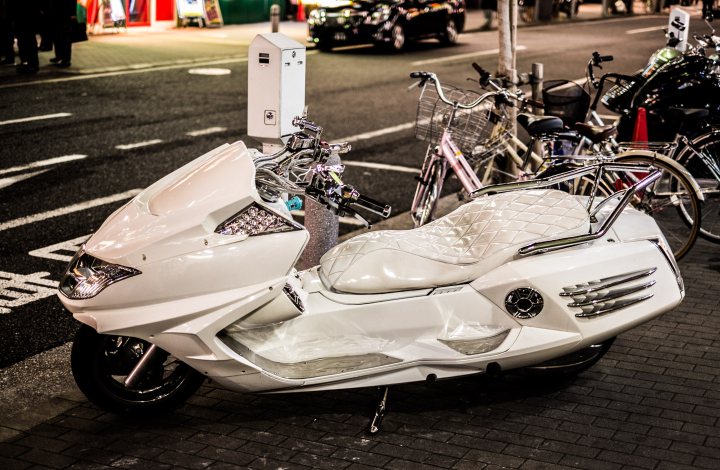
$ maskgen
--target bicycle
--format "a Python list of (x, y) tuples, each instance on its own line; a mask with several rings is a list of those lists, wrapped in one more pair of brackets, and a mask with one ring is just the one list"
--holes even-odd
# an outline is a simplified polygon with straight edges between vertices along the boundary
[[(702, 193), (696, 181), (679, 163), (659, 152), (674, 149), (674, 143), (638, 144), (624, 144), (626, 148), (620, 148), (612, 139), (618, 130), (612, 126), (598, 127), (576, 122), (575, 129), (568, 132), (566, 119), (550, 116), (540, 118), (529, 114), (520, 114), (517, 122), (531, 135), (531, 142), (525, 147), (525, 153), (521, 159), (519, 179), (540, 178), (592, 164), (610, 161), (635, 164), (649, 164), (661, 171), (661, 176), (632, 199), (631, 206), (652, 216), (668, 238), (675, 257), (679, 259), (688, 252), (695, 242), (701, 225), (702, 215), (700, 208)], [(644, 177), (642, 174), (601, 172), (599, 181), (593, 180), (592, 174), (584, 175), (572, 184), (566, 183), (562, 189), (575, 194), (588, 196), (596, 190), (607, 198), (625, 189)], [(573, 142), (576, 150), (581, 147), (582, 142), (589, 142), (590, 155), (554, 155), (553, 150), (558, 142)], [(499, 90), (500, 86), (493, 82), (488, 74), (474, 64), (481, 76), (480, 82)], [(537, 157), (532, 150), (536, 142), (541, 143), (541, 156)], [(543, 162), (533, 170), (529, 167), (533, 159)], [(515, 160), (509, 144), (513, 139), (506, 144), (511, 158)], [(618, 74), (607, 74), (604, 79)], [(587, 115), (587, 108), (581, 113)], [(672, 207), (678, 210), (666, 210)]]
[[(667, 116), (683, 123), (670, 146), (660, 142), (617, 142), (612, 138), (607, 140), (602, 148), (596, 144), (588, 145), (589, 141), (581, 142), (578, 146), (578, 153), (584, 151), (594, 153), (616, 153), (623, 150), (632, 149), (638, 151), (645, 150), (657, 152), (662, 151), (670, 159), (675, 161), (692, 176), (703, 203), (701, 208), (702, 220), (699, 230), (699, 236), (711, 242), (720, 244), (720, 128), (708, 125), (700, 133), (690, 136), (685, 129), (693, 128), (697, 122), (705, 120), (709, 114), (707, 109), (670, 108)], [(618, 74), (605, 74), (598, 81), (595, 77), (593, 67), (613, 59), (612, 56), (601, 57), (596, 51), (588, 64), (588, 82), (598, 91), (590, 108), (590, 124), (596, 123), (608, 130), (612, 126), (605, 126), (597, 111), (598, 104), (604, 87), (604, 82), (610, 78), (624, 80), (630, 77)], [(692, 224), (693, 220), (690, 212), (682, 211), (687, 224)]]
[(510, 100), (518, 101), (525, 106), (530, 105), (541, 107), (541, 103), (526, 98), (502, 88), (480, 95), (474, 91), (464, 90), (440, 83), (435, 74), (428, 72), (412, 72), (409, 77), (420, 79), (407, 90), (419, 86), (423, 88), (418, 105), (415, 130), (416, 138), (429, 142), (411, 209), (412, 218), (416, 228), (433, 220), (444, 182), (449, 175), (448, 165), (468, 195), (487, 184), (487, 174), (483, 182), (477, 175), (478, 169), (504, 151), (506, 142), (512, 137), (506, 128), (507, 116), (505, 106), (514, 106)]

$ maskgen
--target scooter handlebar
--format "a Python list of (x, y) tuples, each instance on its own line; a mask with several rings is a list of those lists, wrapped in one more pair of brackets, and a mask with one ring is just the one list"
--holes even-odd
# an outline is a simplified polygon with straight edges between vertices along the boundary
[(383, 204), (375, 200), (365, 196), (359, 194), (358, 199), (350, 203), (353, 205), (364, 208), (381, 216), (384, 218), (389, 218), (391, 211), (391, 206)]

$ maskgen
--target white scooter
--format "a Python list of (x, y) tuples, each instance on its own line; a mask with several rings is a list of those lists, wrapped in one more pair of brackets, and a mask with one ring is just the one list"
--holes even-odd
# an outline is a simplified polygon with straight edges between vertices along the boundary
[[(207, 376), (239, 393), (277, 393), (375, 386), (439, 379), (528, 367), (534, 370), (573, 372), (589, 367), (606, 352), (614, 337), (679, 305), (685, 293), (678, 267), (653, 219), (626, 206), (630, 199), (661, 174), (654, 168), (642, 165), (601, 163), (547, 179), (484, 187), (476, 192), (474, 200), (442, 218), (414, 230), (368, 232), (340, 244), (324, 255), (320, 265), (298, 273), (294, 268), (310, 234), (292, 218), (287, 197), (301, 192), (341, 215), (359, 216), (354, 208), (365, 208), (387, 217), (391, 209), (360, 195), (337, 176), (343, 168), (324, 165), (331, 154), (351, 150), (348, 144), (329, 144), (320, 140), (321, 128), (301, 117), (293, 122), (301, 129), (278, 154), (265, 156), (239, 142), (221, 146), (158, 181), (111, 215), (71, 262), (59, 286), (59, 298), (82, 325), (72, 349), (72, 371), (79, 387), (95, 404), (114, 412), (156, 412), (176, 407), (193, 394)], [(638, 171), (648, 175), (633, 187), (602, 201), (574, 196), (548, 187), (595, 171)], [(377, 432), (387, 393), (379, 407), (370, 432)]]

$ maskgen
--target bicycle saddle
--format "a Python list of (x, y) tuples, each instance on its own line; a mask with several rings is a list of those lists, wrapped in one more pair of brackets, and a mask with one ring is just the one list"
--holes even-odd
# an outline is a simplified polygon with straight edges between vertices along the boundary
[(540, 117), (525, 113), (522, 113), (517, 116), (517, 121), (528, 133), (532, 137), (553, 132), (564, 131), (564, 126), (562, 121), (560, 118), (549, 116)]
[(667, 115), (671, 120), (679, 121), (701, 119), (709, 115), (709, 111), (707, 109), (679, 108), (674, 107), (667, 110)]
[(336, 291), (359, 294), (384, 293), (457, 284), (470, 281), (516, 258), (518, 249), (526, 244), (554, 237), (565, 237), (588, 233), (590, 225), (588, 213), (575, 196), (557, 190), (541, 189), (506, 192), (474, 200), (442, 218), (413, 230), (379, 231), (362, 234), (336, 246), (325, 254), (320, 261), (319, 276), (326, 288)]
[(576, 123), (575, 128), (578, 134), (589, 139), (592, 142), (596, 144), (600, 143), (617, 134), (617, 127), (609, 125), (610, 126), (594, 126), (584, 123)]

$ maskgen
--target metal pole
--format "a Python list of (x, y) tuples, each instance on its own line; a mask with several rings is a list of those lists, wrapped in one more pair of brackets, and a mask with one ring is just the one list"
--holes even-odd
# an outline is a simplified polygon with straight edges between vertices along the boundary
[[(338, 244), (339, 222), (338, 217), (323, 206), (313, 200), (306, 198), (306, 202), (304, 223), (310, 235), (310, 239), (302, 255), (302, 263), (303, 269), (308, 269), (319, 264), (321, 258), (325, 253)], [(337, 165), (341, 164), (341, 158), (337, 155), (332, 155), (328, 160), (327, 165)]]
[[(531, 90), (533, 100), (542, 102), (543, 76), (543, 63), (533, 63), (532, 66), (531, 82), (532, 92)], [(542, 108), (533, 108), (533, 113), (537, 115), (541, 116), (545, 113)]]
[(577, 0), (571, 0), (570, 11), (570, 19), (575, 18), (576, 14), (575, 15), (576, 12)]
[(271, 32), (276, 34), (279, 30), (280, 7), (279, 5), (275, 4), (271, 6), (270, 11), (271, 23), (272, 27)]
[(601, 15), (602, 17), (606, 17), (608, 16), (609, 0), (602, 0), (601, 5), (601, 10), (602, 8)]

